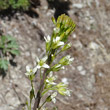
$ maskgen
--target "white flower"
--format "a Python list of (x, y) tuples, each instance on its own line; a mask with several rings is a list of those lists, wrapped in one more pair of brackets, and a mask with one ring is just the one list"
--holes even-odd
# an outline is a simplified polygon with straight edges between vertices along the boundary
[(37, 58), (37, 62), (40, 62), (40, 60), (37, 56), (36, 60)]
[(35, 73), (37, 70), (38, 69), (37, 66), (33, 69), (33, 73)]
[(47, 39), (44, 35), (44, 38), (46, 42), (50, 42), (51, 38), (48, 34)]
[(54, 30), (57, 34), (60, 30), (59, 28), (54, 28)]
[(31, 67), (27, 65), (26, 67), (26, 71), (28, 71), (24, 74), (27, 76), (31, 75), (36, 73), (37, 69), (37, 67), (36, 67), (33, 69), (29, 68)]
[(66, 68), (63, 66), (60, 68), (64, 70)]
[(74, 59), (75, 58), (70, 58), (69, 60), (71, 63)]
[(44, 68), (49, 68), (49, 64), (48, 66), (45, 62), (42, 66)]
[(56, 101), (55, 97), (57, 96), (57, 92), (54, 92), (51, 96), (52, 102), (55, 103), (56, 103)]
[(58, 65), (54, 67), (57, 68), (61, 67), (61, 64), (58, 64)]
[(54, 47), (52, 48), (56, 48), (60, 46), (64, 45), (64, 42), (60, 41), (60, 37), (58, 35), (57, 37), (53, 39)]
[(42, 58), (42, 61), (45, 62), (46, 62), (46, 61), (48, 57), (46, 56)]
[(66, 94), (64, 95), (71, 96), (70, 91), (71, 90), (67, 90), (64, 92)]
[(52, 77), (53, 76), (53, 72), (52, 71), (49, 73), (49, 77)]
[(46, 78), (46, 82), (50, 85), (56, 85), (56, 83), (54, 82), (52, 82), (47, 79)]
[(71, 58), (70, 55), (66, 55), (68, 56), (65, 56), (58, 62), (62, 65), (68, 65), (73, 62), (74, 58)]
[(30, 72), (30, 66), (27, 65), (26, 67), (26, 71), (29, 72)]
[(56, 38), (53, 38), (53, 42), (55, 43), (60, 40), (60, 37), (57, 36)]
[(61, 46), (64, 45), (64, 42), (60, 41), (57, 45), (57, 46)]
[(67, 54), (66, 59), (68, 59), (69, 63), (73, 62), (74, 58), (70, 58), (72, 57), (69, 55), (68, 56)]
[(45, 63), (48, 57), (46, 56), (40, 60), (39, 59), (37, 56), (37, 64), (38, 62), (37, 67), (38, 69), (43, 68), (50, 68), (48, 67), (50, 66)]
[(46, 80), (46, 81), (48, 84), (49, 85), (54, 85), (58, 84), (54, 82), (57, 78), (56, 74), (54, 77), (52, 72), (51, 71), (49, 75)]

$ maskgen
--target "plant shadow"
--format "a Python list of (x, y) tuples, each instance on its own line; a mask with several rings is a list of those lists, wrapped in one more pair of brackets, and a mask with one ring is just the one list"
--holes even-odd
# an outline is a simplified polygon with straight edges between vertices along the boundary
[(6, 71), (2, 69), (0, 69), (0, 77), (1, 75), (3, 79), (4, 79), (6, 75)]
[(70, 1), (56, 0), (51, 1), (47, 0), (49, 7), (50, 8), (52, 9), (55, 8), (55, 12), (54, 15), (55, 19), (57, 19), (59, 15), (64, 14), (68, 15), (68, 11), (70, 8), (71, 1), (70, 3)]

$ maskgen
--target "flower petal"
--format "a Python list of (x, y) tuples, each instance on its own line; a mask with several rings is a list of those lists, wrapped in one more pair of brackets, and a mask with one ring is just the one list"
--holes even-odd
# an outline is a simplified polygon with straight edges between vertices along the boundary
[(31, 74), (28, 72), (26, 72), (25, 75), (28, 76)]
[(37, 58), (37, 62), (40, 62), (39, 58), (37, 56), (36, 60)]
[(27, 70), (25, 71), (30, 72), (30, 68), (27, 64), (26, 69)]
[(38, 68), (37, 66), (33, 69), (33, 73), (37, 73), (36, 72)]
[(48, 43), (51, 39), (51, 38), (48, 34), (47, 39)]
[(52, 100), (53, 103), (56, 103), (56, 99), (54, 97)]
[(61, 46), (64, 45), (64, 42), (60, 41), (57, 45), (57, 46)]
[(49, 66), (45, 63), (41, 66), (44, 68), (49, 68)]
[(37, 69), (40, 69), (42, 67), (39, 65), (37, 65)]
[(42, 58), (42, 61), (45, 62), (46, 61), (48, 57), (46, 56)]
[(56, 38), (56, 42), (60, 40), (60, 37), (57, 36)]

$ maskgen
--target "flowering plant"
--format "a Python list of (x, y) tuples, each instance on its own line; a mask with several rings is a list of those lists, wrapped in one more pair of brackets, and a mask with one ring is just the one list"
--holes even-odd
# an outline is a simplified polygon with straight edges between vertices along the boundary
[[(27, 65), (26, 70), (27, 70), (26, 74), (29, 78), (31, 82), (30, 100), (30, 104), (27, 103), (28, 110), (31, 110), (31, 104), (33, 99), (35, 100), (34, 105), (34, 106), (33, 110), (46, 110), (48, 109), (43, 106), (48, 102), (51, 102), (51, 100), (54, 104), (56, 101), (55, 97), (57, 96), (57, 92), (58, 93), (65, 96), (65, 95), (70, 96), (70, 91), (67, 86), (69, 86), (68, 85), (61, 82), (60, 83), (56, 83), (55, 80), (58, 78), (52, 74), (54, 73), (52, 72), (56, 72), (62, 69), (64, 69), (64, 66), (67, 65), (71, 64), (72, 61), (73, 63), (74, 58), (71, 58), (70, 55), (65, 56), (59, 60), (59, 62), (55, 64), (53, 64), (53, 62), (60, 53), (63, 52), (71, 47), (71, 44), (69, 43), (67, 43), (68, 37), (74, 30), (75, 28), (75, 23), (72, 21), (73, 20), (64, 14), (60, 15), (57, 20), (56, 22), (54, 18), (52, 18), (52, 20), (56, 27), (53, 30), (52, 36), (50, 37), (51, 36), (44, 37), (44, 38), (46, 42), (46, 55), (45, 57), (41, 59), (37, 58), (37, 62), (36, 66), (32, 69), (30, 69)], [(37, 92), (37, 95), (35, 95), (35, 92), (33, 84), (33, 80), (35, 76), (36, 72), (37, 74), (38, 68), (40, 71), (40, 85)], [(45, 95), (47, 96), (42, 104), (41, 105), (41, 100)], [(43, 73), (41, 72), (43, 69)]]

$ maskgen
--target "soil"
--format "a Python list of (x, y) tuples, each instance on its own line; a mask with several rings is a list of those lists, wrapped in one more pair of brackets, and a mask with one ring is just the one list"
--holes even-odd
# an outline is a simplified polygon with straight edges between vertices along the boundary
[[(11, 35), (16, 38), (19, 45), (20, 55), (15, 57), (11, 66), (9, 64), (9, 68), (6, 74), (1, 73), (0, 80), (0, 110), (22, 110), (23, 107), (26, 107), (26, 100), (29, 100), (30, 83), (28, 79), (25, 75), (26, 70), (25, 69), (26, 65), (34, 66), (36, 61), (36, 56), (39, 56), (40, 58), (45, 55), (45, 43), (44, 36), (51, 35), (54, 26), (51, 20), (52, 15), (57, 19), (58, 16), (64, 13), (72, 18), (76, 24), (76, 29), (69, 38), (69, 40), (72, 44), (72, 48), (63, 54), (61, 55), (69, 54), (75, 58), (73, 63), (69, 66), (67, 66), (65, 70), (55, 73), (58, 77), (58, 80), (68, 81), (71, 91), (71, 97), (66, 97), (58, 95), (56, 104), (50, 103), (47, 105), (50, 107), (57, 106), (59, 110), (110, 110), (110, 51), (110, 4), (109, 0), (56, 0), (53, 2), (48, 2), (45, 0), (40, 0), (36, 7), (32, 8), (31, 11), (26, 12), (16, 11), (12, 11), (8, 10), (0, 13), (0, 32), (2, 31), (4, 35)], [(39, 78), (35, 78), (35, 82), (36, 92), (39, 85)]]

